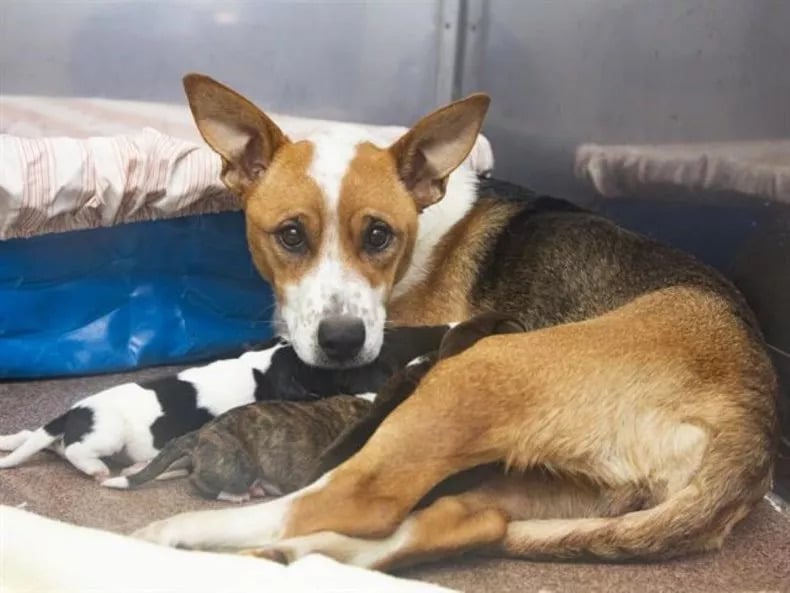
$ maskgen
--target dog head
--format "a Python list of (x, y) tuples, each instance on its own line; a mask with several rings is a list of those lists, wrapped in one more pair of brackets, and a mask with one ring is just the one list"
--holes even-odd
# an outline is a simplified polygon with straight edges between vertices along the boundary
[(463, 162), (475, 143), (490, 99), (478, 93), (429, 114), (389, 147), (374, 146), (356, 126), (341, 127), (302, 141), (292, 142), (269, 117), (238, 93), (207, 77), (193, 73), (183, 80), (189, 104), (202, 137), (223, 159), (222, 180), (228, 188), (243, 199), (248, 242), (256, 268), (272, 285), (278, 305), (275, 319), (283, 336), (289, 339), (300, 358), (308, 364), (326, 367), (350, 367), (369, 363), (377, 357), (382, 344), (387, 305), (393, 287), (408, 269), (417, 233), (418, 213), (443, 198), (449, 175)]

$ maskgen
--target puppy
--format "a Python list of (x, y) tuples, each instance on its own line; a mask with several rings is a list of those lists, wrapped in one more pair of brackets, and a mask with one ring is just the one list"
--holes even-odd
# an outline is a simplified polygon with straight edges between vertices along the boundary
[(190, 481), (203, 497), (242, 503), (254, 496), (278, 495), (298, 489), (308, 483), (316, 459), (346, 427), (361, 419), (373, 404), (365, 396), (339, 395), (313, 402), (273, 401), (247, 405), (228, 411), (203, 427), (173, 440), (139, 473), (107, 479), (102, 485), (114, 488), (135, 488), (155, 479), (162, 479), (190, 473)]
[(173, 376), (142, 383), (128, 383), (112, 387), (77, 402), (68, 411), (34, 431), (25, 430), (12, 435), (0, 436), (0, 450), (12, 452), (0, 460), (0, 469), (17, 466), (39, 451), (51, 447), (81, 471), (103, 482), (111, 475), (104, 458), (122, 453), (133, 463), (125, 471), (133, 471), (152, 458), (172, 439), (199, 428), (217, 416), (233, 408), (258, 401), (280, 400), (295, 401), (313, 400), (342, 393), (352, 395), (376, 392), (394, 372), (416, 357), (436, 349), (450, 324), (417, 328), (394, 328), (387, 332), (380, 356), (372, 363), (356, 369), (321, 369), (309, 366), (300, 360), (290, 345), (279, 339), (270, 340), (258, 350), (245, 353), (238, 358), (218, 361), (205, 366), (187, 369)]
[(200, 429), (173, 440), (141, 471), (130, 476), (110, 478), (102, 485), (115, 488), (135, 488), (152, 480), (181, 475), (191, 469), (190, 481), (204, 497), (237, 502), (249, 500), (253, 496), (285, 494), (305, 486), (318, 474), (322, 474), (340, 463), (361, 448), (384, 418), (416, 388), (420, 380), (437, 360), (458, 354), (486, 336), (523, 331), (523, 327), (516, 320), (497, 314), (484, 314), (452, 329), (444, 336), (438, 351), (417, 358), (395, 374), (383, 387), (373, 403), (365, 396), (340, 395), (313, 402), (261, 402), (230, 410)]

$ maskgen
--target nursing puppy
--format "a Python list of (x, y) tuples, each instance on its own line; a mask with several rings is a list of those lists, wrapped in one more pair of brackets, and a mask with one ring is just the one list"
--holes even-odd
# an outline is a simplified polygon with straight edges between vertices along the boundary
[(307, 404), (303, 402), (263, 402), (243, 406), (224, 413), (200, 429), (179, 437), (168, 443), (156, 457), (139, 472), (126, 476), (114, 477), (102, 482), (103, 486), (122, 489), (136, 488), (153, 480), (187, 475), (198, 492), (206, 498), (237, 502), (243, 502), (253, 497), (284, 494), (307, 485), (318, 455), (330, 445), (345, 428), (360, 420), (373, 404), (363, 396), (337, 395)]
[(171, 439), (197, 429), (227, 410), (257, 401), (281, 400), (296, 401), (313, 400), (331, 395), (375, 393), (395, 372), (415, 357), (436, 349), (449, 325), (417, 328), (394, 328), (388, 331), (380, 356), (373, 363), (352, 369), (320, 369), (303, 363), (288, 344), (279, 339), (272, 340), (255, 351), (248, 352), (235, 359), (229, 359), (182, 371), (176, 375), (142, 383), (128, 383), (113, 387), (78, 401), (66, 412), (38, 429), (0, 437), (0, 449), (11, 453), (0, 459), (0, 469), (17, 466), (39, 451), (51, 446), (79, 470), (103, 482), (111, 472), (104, 459), (121, 453), (133, 463), (124, 472), (135, 471), (143, 463), (153, 458)]
[(190, 473), (190, 481), (204, 497), (237, 502), (245, 501), (253, 496), (282, 495), (307, 485), (315, 474), (322, 474), (346, 459), (362, 447), (384, 418), (414, 391), (420, 380), (437, 360), (456, 355), (486, 336), (524, 330), (513, 318), (493, 313), (478, 316), (449, 330), (442, 340), (438, 351), (419, 357), (394, 374), (377, 394), (364, 394), (360, 396), (339, 395), (312, 402), (259, 402), (230, 410), (198, 430), (172, 440), (143, 470), (129, 476), (110, 478), (101, 485), (116, 488), (135, 488), (153, 480)]
[[(376, 146), (358, 134), (339, 132), (291, 142), (268, 116), (237, 93), (202, 75), (184, 79), (190, 105), (203, 138), (223, 159), (222, 179), (244, 204), (248, 241), (255, 265), (272, 284), (277, 300), (276, 322), (302, 359), (321, 366), (359, 365), (376, 357), (386, 323), (421, 325), (468, 319), (486, 309), (513, 314), (529, 332), (488, 338), (462, 353), (439, 362), (355, 455), (307, 487), (280, 499), (243, 508), (180, 515), (145, 527), (138, 534), (151, 541), (188, 547), (257, 548), (292, 558), (318, 551), (351, 563), (388, 568), (478, 549), (523, 557), (657, 558), (714, 549), (771, 487), (776, 440), (776, 377), (755, 317), (732, 284), (695, 259), (561, 200), (542, 198), (504, 181), (474, 178), (462, 165), (480, 130), (490, 99), (477, 93), (430, 113), (390, 146)], [(421, 509), (415, 507), (438, 484), (459, 472), (490, 464), (508, 469)]]

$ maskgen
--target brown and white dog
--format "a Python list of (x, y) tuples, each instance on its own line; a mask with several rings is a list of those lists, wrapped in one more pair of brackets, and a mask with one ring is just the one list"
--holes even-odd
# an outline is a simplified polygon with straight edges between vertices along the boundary
[[(359, 452), (309, 486), (279, 500), (242, 508), (184, 514), (146, 526), (136, 535), (155, 542), (194, 548), (253, 549), (252, 553), (291, 560), (316, 551), (356, 565), (389, 568), (473, 550), (523, 557), (659, 558), (717, 548), (731, 529), (770, 488), (776, 428), (775, 410), (776, 380), (754, 317), (735, 287), (696, 260), (559, 200), (539, 198), (518, 187), (493, 180), (478, 181), (460, 166), (475, 141), (490, 99), (476, 94), (429, 114), (390, 147), (378, 147), (351, 133), (292, 143), (265, 114), (235, 92), (202, 75), (184, 79), (190, 104), (203, 138), (224, 158), (224, 183), (244, 199), (249, 246), (258, 269), (272, 283), (278, 299), (278, 322), (303, 360), (319, 366), (359, 365), (376, 357), (386, 324), (434, 324), (466, 319), (485, 310), (516, 316), (528, 331), (485, 338), (468, 350), (438, 363), (386, 419)], [(435, 489), (467, 475), (437, 499)]]

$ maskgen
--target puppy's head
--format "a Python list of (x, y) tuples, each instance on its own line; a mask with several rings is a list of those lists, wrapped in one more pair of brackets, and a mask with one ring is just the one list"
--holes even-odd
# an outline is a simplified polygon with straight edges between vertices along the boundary
[(193, 116), (205, 141), (223, 158), (222, 180), (228, 188), (242, 198), (246, 215), (248, 241), (256, 267), (272, 285), (278, 302), (276, 320), (304, 363), (327, 367), (359, 366), (375, 359), (381, 349), (387, 304), (393, 286), (407, 271), (417, 232), (417, 213), (443, 198), (449, 174), (461, 164), (474, 145), (490, 100), (484, 95), (474, 95), (431, 113), (389, 147), (378, 147), (364, 140), (364, 133), (354, 126), (342, 126), (307, 140), (292, 142), (269, 117), (236, 92), (205, 76), (193, 74), (183, 80)]
[(526, 331), (525, 326), (515, 317), (499, 313), (489, 312), (474, 317), (453, 327), (445, 334), (439, 349), (439, 358), (443, 359), (460, 353), (469, 348), (482, 339), (488, 336), (500, 334), (519, 333)]

